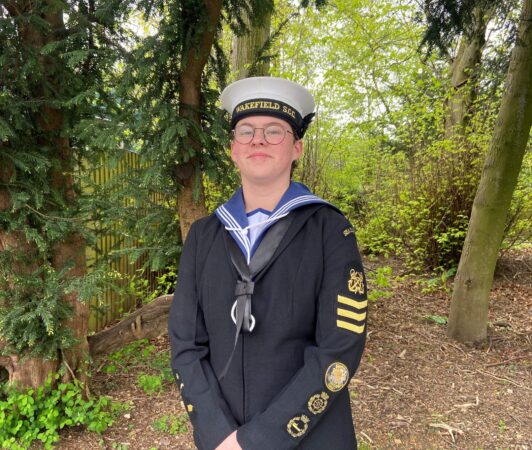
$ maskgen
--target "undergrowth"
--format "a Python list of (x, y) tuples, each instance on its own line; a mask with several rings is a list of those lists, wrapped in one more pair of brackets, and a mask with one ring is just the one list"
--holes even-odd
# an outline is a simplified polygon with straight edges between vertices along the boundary
[(44, 386), (34, 389), (21, 390), (14, 387), (3, 387), (0, 402), (0, 441), (2, 449), (11, 450), (24, 450), (29, 448), (34, 441), (41, 441), (45, 449), (51, 449), (59, 439), (59, 431), (65, 427), (78, 426), (84, 426), (90, 431), (101, 433), (113, 424), (114, 418), (121, 408), (121, 404), (111, 401), (110, 397), (84, 398), (84, 386), (77, 381), (70, 383), (58, 383), (59, 376), (57, 373), (54, 378), (50, 377)]

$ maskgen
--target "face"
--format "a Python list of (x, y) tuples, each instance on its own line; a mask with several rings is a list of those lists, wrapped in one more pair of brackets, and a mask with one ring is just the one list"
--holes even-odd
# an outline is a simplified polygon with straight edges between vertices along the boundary
[(279, 125), (284, 129), (292, 132), (290, 125), (284, 120), (268, 116), (252, 116), (243, 119), (236, 124), (236, 129), (241, 125), (247, 125), (253, 128), (261, 128), (256, 130), (252, 141), (248, 144), (242, 144), (233, 139), (231, 143), (231, 158), (240, 171), (243, 183), (253, 183), (259, 185), (263, 185), (275, 183), (289, 183), (292, 162), (301, 156), (303, 149), (302, 140), (294, 141), (294, 135), (287, 132), (284, 139), (280, 144), (274, 145), (270, 144), (265, 140), (262, 128), (273, 125)]

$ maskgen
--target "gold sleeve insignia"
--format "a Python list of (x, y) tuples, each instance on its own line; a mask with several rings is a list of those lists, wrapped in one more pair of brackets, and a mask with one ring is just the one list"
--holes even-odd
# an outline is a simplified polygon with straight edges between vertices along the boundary
[(353, 293), (362, 295), (365, 294), (364, 282), (364, 278), (363, 273), (355, 270), (356, 269), (351, 269), (349, 273), (350, 277), (348, 281), (348, 290)]
[(287, 425), (287, 432), (293, 437), (299, 437), (306, 433), (308, 429), (308, 424), (310, 420), (306, 415), (302, 414), (301, 416), (296, 416), (289, 421)]
[(308, 408), (311, 413), (315, 415), (322, 413), (326, 409), (328, 402), (329, 396), (326, 392), (322, 392), (311, 396), (308, 402)]
[(343, 230), (343, 236), (346, 237), (350, 235), (351, 234), (355, 234), (355, 231), (353, 227), (348, 227)]
[[(362, 300), (352, 299), (338, 294), (337, 299), (339, 304), (337, 310), (337, 327), (351, 331), (356, 334), (362, 334), (365, 329), (365, 322), (367, 314), (367, 299)], [(353, 320), (361, 323), (353, 323), (345, 319)]]
[(194, 408), (192, 404), (188, 404), (187, 406), (187, 410), (190, 414), (192, 412)]
[(340, 362), (333, 362), (327, 369), (325, 375), (325, 384), (329, 391), (334, 392), (340, 391), (347, 383), (349, 379), (349, 372), (347, 366)]

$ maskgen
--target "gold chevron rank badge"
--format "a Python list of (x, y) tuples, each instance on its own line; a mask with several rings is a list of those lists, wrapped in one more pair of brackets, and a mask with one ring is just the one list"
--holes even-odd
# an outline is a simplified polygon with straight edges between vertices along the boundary
[(337, 326), (350, 331), (356, 334), (362, 334), (365, 329), (365, 324), (367, 313), (367, 299), (352, 299), (338, 294), (337, 299)]

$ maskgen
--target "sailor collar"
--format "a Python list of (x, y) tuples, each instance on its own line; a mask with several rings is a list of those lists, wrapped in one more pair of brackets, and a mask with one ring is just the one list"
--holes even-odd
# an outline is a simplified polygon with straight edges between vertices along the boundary
[(275, 208), (271, 213), (268, 219), (258, 224), (251, 226), (261, 225), (265, 226), (252, 246), (249, 237), (249, 232), (250, 226), (245, 209), (242, 188), (238, 189), (230, 200), (216, 209), (215, 214), (228, 231), (244, 255), (248, 264), (256, 249), (259, 245), (267, 229), (280, 219), (286, 216), (292, 211), (302, 206), (315, 203), (331, 205), (330, 203), (311, 193), (309, 189), (303, 184), (296, 182), (291, 182), (288, 189), (284, 194)]

